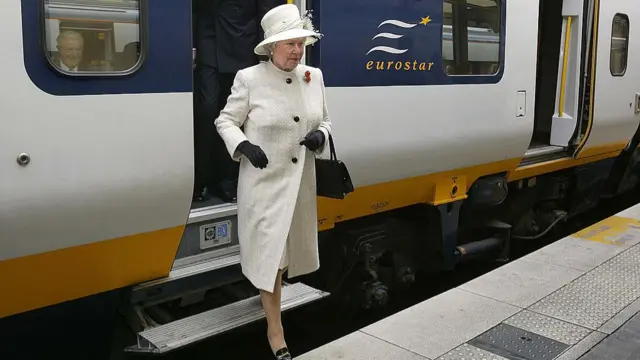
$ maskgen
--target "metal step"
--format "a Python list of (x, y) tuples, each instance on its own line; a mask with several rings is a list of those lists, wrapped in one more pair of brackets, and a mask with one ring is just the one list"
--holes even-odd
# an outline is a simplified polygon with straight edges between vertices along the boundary
[(133, 292), (152, 287), (188, 277), (238, 264), (240, 263), (239, 246), (233, 247), (234, 252), (230, 255), (188, 266), (172, 270), (167, 277), (162, 278), (142, 283), (133, 288)]
[(522, 167), (534, 164), (571, 157), (570, 156), (566, 149), (559, 146), (546, 145), (542, 146), (537, 146), (530, 149), (526, 151), (524, 156), (518, 167)]
[[(265, 317), (259, 295), (221, 307), (153, 328), (138, 333), (138, 343), (125, 349), (129, 352), (163, 354), (214, 336), (261, 319)], [(281, 311), (283, 312), (326, 297), (330, 294), (300, 283), (283, 286)]]
[(180, 296), (186, 289), (191, 290), (197, 289), (207, 285), (213, 286), (220, 281), (224, 283), (232, 281), (228, 273), (240, 273), (239, 265), (240, 261), (239, 246), (237, 245), (229, 248), (227, 252), (222, 256), (172, 270), (167, 277), (160, 278), (142, 283), (134, 287), (130, 299), (130, 303), (144, 303), (148, 305), (157, 299), (164, 300), (172, 296)]
[(190, 212), (187, 224), (197, 223), (229, 216), (237, 215), (237, 204), (233, 203), (225, 203), (221, 204), (199, 208), (192, 209)]
[(543, 146), (539, 146), (535, 147), (529, 149), (525, 152), (524, 159), (528, 159), (552, 154), (562, 152), (564, 151), (564, 148), (560, 146), (547, 145)]

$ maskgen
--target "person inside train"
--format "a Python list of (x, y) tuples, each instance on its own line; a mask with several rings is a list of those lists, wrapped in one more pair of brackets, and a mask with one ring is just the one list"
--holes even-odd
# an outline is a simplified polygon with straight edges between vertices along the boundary
[(227, 103), (215, 121), (215, 125), (232, 159), (239, 162), (238, 205), (238, 236), (240, 247), (242, 272), (259, 291), (267, 322), (267, 339), (277, 359), (292, 359), (285, 341), (281, 317), (282, 273), (287, 270), (289, 278), (313, 272), (319, 268), (315, 166), (314, 153), (322, 152), (331, 132), (331, 123), (325, 101), (323, 75), (319, 69), (299, 64), (307, 45), (315, 43), (322, 35), (314, 30), (309, 17), (301, 17), (299, 9), (294, 4), (284, 4), (273, 9), (263, 16), (261, 23), (266, 38), (255, 47), (254, 53), (268, 56), (268, 60), (239, 71), (236, 76)]
[(58, 53), (55, 59), (53, 59), (53, 63), (59, 68), (64, 71), (73, 72), (83, 71), (84, 70), (81, 64), (83, 57), (84, 40), (81, 34), (72, 30), (62, 30), (56, 40)]
[(194, 201), (207, 201), (211, 191), (227, 202), (235, 201), (237, 188), (238, 165), (226, 153), (221, 138), (216, 132), (212, 123), (225, 103), (230, 91), (233, 80), (238, 70), (257, 64), (258, 59), (252, 50), (261, 38), (259, 21), (270, 9), (287, 2), (283, 0), (215, 0), (195, 0), (194, 5), (196, 20), (194, 39), (196, 51), (196, 64), (194, 88), (195, 122), (195, 186)]

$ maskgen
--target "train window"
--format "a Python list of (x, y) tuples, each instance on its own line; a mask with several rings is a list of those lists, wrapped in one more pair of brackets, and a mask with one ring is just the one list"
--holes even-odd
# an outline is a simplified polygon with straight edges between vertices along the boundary
[(501, 27), (501, 0), (444, 0), (443, 7), (442, 52), (444, 72), (448, 75), (496, 75), (500, 67), (500, 45), (502, 40)]
[(610, 64), (610, 71), (613, 76), (622, 76), (626, 73), (628, 54), (629, 19), (627, 15), (621, 14), (616, 14), (613, 19), (611, 41)]
[(69, 75), (122, 75), (132, 73), (140, 66), (141, 56), (140, 0), (44, 0), (45, 42), (45, 52), (51, 64), (56, 70)]

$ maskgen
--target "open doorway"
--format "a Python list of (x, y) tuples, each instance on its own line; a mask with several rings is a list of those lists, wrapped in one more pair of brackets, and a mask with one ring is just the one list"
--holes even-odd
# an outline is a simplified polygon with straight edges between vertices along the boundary
[(254, 55), (254, 48), (264, 37), (260, 26), (260, 22), (265, 13), (272, 8), (287, 3), (287, 0), (275, 0), (256, 2), (192, 0), (192, 26), (194, 59), (193, 80), (194, 88), (193, 93), (195, 178), (192, 209), (200, 208), (235, 202), (239, 167), (239, 163), (232, 160), (223, 141), (215, 129), (214, 121), (226, 104), (237, 71), (268, 59)]
[(538, 56), (536, 82), (534, 129), (529, 149), (531, 150), (549, 147), (553, 115), (556, 103), (558, 75), (562, 35), (563, 31), (562, 0), (541, 0), (539, 5), (538, 44)]

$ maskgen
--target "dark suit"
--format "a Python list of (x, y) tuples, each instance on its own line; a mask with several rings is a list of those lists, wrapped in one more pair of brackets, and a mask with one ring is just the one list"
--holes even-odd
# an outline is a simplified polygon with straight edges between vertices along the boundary
[(259, 59), (252, 50), (263, 38), (260, 22), (265, 13), (274, 7), (286, 3), (286, 0), (194, 0), (195, 24), (194, 44), (197, 50), (194, 100), (196, 108), (196, 137), (196, 193), (205, 187), (215, 187), (215, 183), (222, 186), (223, 197), (235, 196), (238, 164), (232, 161), (226, 150), (222, 140), (215, 130), (213, 123), (226, 102), (236, 71), (257, 64)]

